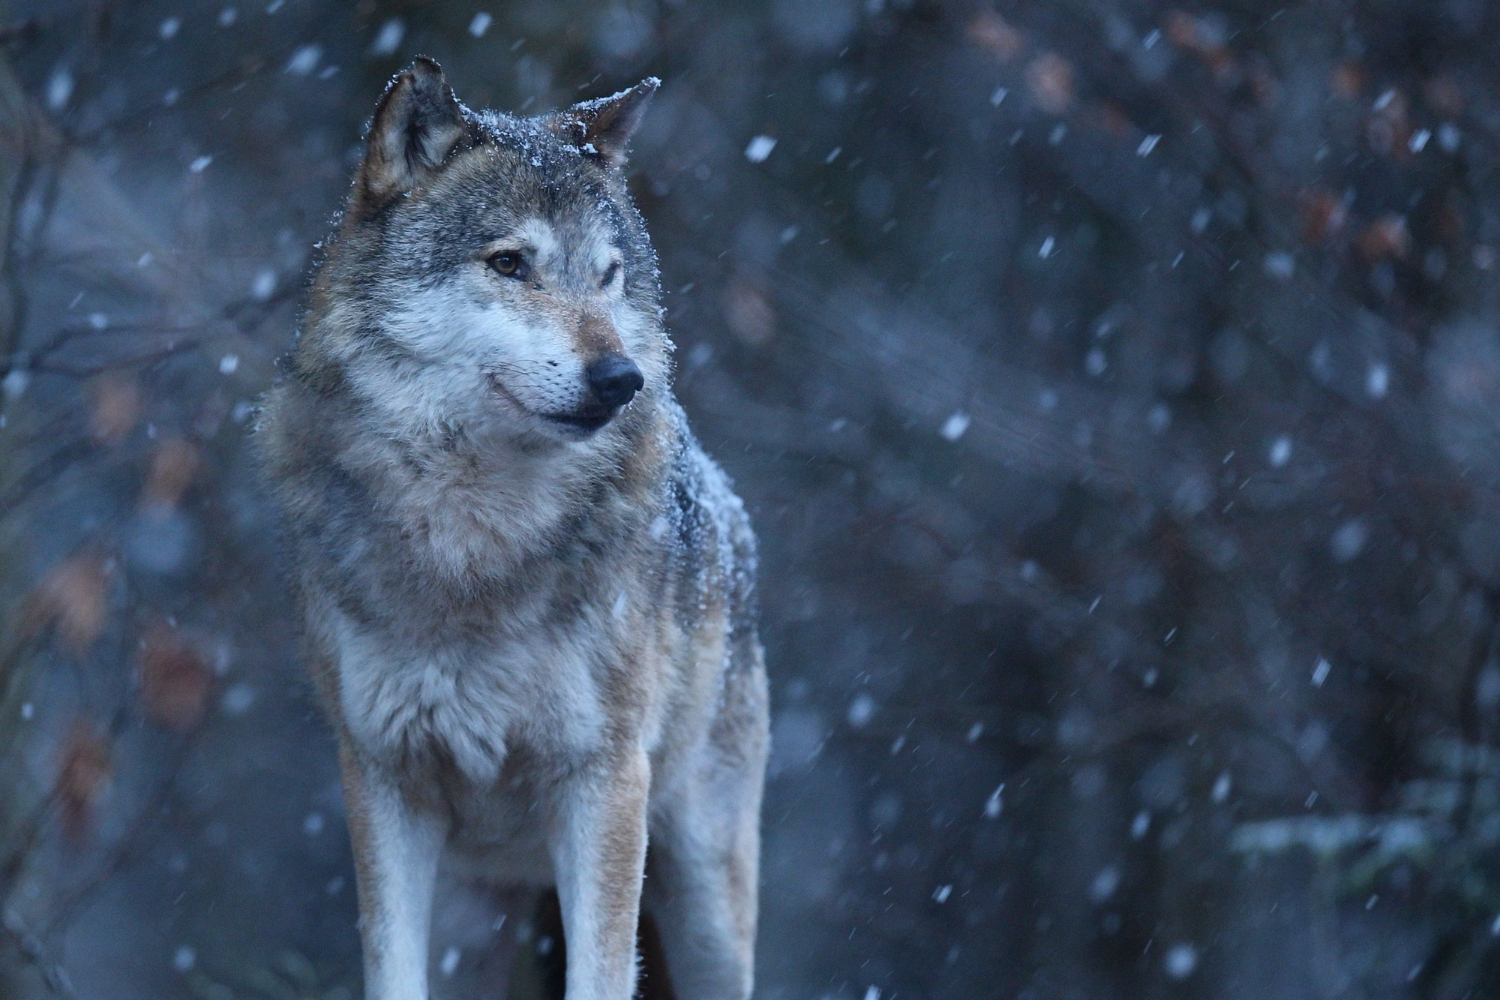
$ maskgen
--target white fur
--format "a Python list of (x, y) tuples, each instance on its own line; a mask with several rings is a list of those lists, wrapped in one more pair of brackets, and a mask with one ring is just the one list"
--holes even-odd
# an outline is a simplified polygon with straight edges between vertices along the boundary
[(496, 280), (482, 274), (465, 276), (434, 288), (414, 290), (386, 317), (385, 330), (443, 379), (422, 378), (422, 387), (449, 414), (466, 411), (481, 417), (483, 406), (505, 406), (504, 398), (498, 400), (488, 384), (487, 372), (495, 372), (512, 400), (531, 416), (571, 412), (583, 404), (587, 391), (583, 361), (573, 350), (569, 333), (554, 323), (539, 323), (509, 309), (497, 295), (485, 301), (485, 285)]
[(516, 229), (516, 236), (521, 246), (531, 252), (536, 266), (555, 272), (563, 270), (565, 263), (565, 249), (554, 227), (545, 219), (533, 216), (521, 222)]
[(376, 756), (399, 760), (431, 747), (445, 750), (465, 777), (477, 788), (494, 784), (504, 764), (508, 735), (521, 731), (529, 744), (540, 744), (554, 759), (587, 759), (601, 745), (605, 719), (601, 696), (588, 670), (587, 649), (522, 637), (445, 649), (414, 648), (399, 637), (363, 633), (342, 613), (330, 610), (340, 683), (341, 709), (352, 737)]
[[(576, 411), (586, 404), (589, 392), (585, 368), (589, 361), (575, 349), (574, 330), (587, 310), (605, 317), (618, 333), (624, 352), (641, 366), (648, 381), (666, 378), (665, 368), (651, 359), (650, 343), (659, 335), (653, 324), (623, 302), (617, 277), (608, 289), (594, 287), (573, 311), (523, 311), (510, 305), (493, 275), (476, 268), (436, 287), (413, 287), (384, 318), (383, 329), (423, 366), (419, 378), (399, 371), (382, 372), (366, 388), (368, 397), (406, 428), (415, 416), (432, 425), (459, 417), (472, 426), (500, 422), (550, 436), (569, 436), (546, 418)], [(591, 254), (607, 269), (611, 252), (605, 243)], [(496, 393), (492, 380), (503, 389)]]
[[(353, 472), (380, 472), (378, 501), (404, 523), (422, 525), (425, 530), (409, 538), (410, 550), (438, 580), (460, 580), (480, 565), (499, 573), (525, 556), (533, 539), (546, 535), (572, 508), (571, 496), (589, 450), (596, 442), (588, 441), (539, 455), (517, 449), (512, 441), (498, 431), (491, 439), (478, 442), (494, 451), (495, 463), (477, 468), (434, 445), (401, 449), (386, 438), (367, 437), (351, 442), (341, 458)], [(360, 556), (350, 552), (342, 557), (352, 562)]]
[(376, 898), (367, 901), (361, 912), (367, 944), (365, 951), (366, 1000), (409, 1000), (427, 997), (427, 965), (432, 899), (445, 834), (439, 822), (410, 809), (397, 789), (372, 774), (366, 784), (368, 795), (364, 805), (373, 834), (369, 861)]

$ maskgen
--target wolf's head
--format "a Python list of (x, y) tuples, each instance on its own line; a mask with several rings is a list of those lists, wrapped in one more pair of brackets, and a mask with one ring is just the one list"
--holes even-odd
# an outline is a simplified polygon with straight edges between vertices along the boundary
[(344, 223), (316, 284), (313, 320), (306, 335), (320, 341), (315, 351), (301, 352), (307, 375), (341, 383), (371, 405), (434, 426), (458, 426), (481, 437), (506, 437), (534, 442), (581, 442), (607, 426), (635, 396), (665, 394), (669, 347), (661, 324), (655, 259), (642, 222), (626, 191), (623, 174), (627, 143), (659, 81), (651, 79), (618, 94), (531, 119), (471, 110), (459, 103), (436, 62), (421, 58), (393, 79), (377, 108)]

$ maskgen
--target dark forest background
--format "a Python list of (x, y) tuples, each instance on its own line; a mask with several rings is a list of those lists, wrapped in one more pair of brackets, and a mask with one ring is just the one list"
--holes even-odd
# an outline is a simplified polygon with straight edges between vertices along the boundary
[[(254, 407), (293, 336), (311, 260), (345, 194), (364, 124), (387, 78), (418, 52), (436, 56), (469, 104), (539, 112), (660, 75), (665, 83), (634, 147), (632, 187), (659, 247), (680, 394), (700, 436), (736, 479), (762, 535), (764, 627), (775, 699), (757, 994), (772, 999), (1481, 997), (1500, 997), (1500, 96), (1500, 6), (1480, 0), (1177, 1), (737, 0), (239, 2), (8, 0), (0, 9), (0, 957), (0, 997), (309, 999), (360, 995), (353, 887), (331, 739), (300, 669), (273, 521), (250, 460)], [(454, 884), (434, 933), (439, 996), (532, 996), (547, 938), (528, 912)]]

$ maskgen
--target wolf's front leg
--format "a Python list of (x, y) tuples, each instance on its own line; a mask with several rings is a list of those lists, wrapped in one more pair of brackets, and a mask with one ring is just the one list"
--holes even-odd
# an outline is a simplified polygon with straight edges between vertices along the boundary
[(340, 754), (347, 810), (357, 876), (366, 1000), (427, 1000), (427, 965), (430, 918), (438, 864), (446, 833), (440, 820), (413, 808), (390, 778), (367, 764), (346, 743)]
[(560, 788), (551, 843), (567, 948), (566, 973), (566, 1000), (627, 1000), (634, 995), (637, 968), (636, 940), (646, 845), (646, 818), (651, 768), (644, 752), (634, 747), (621, 757), (573, 776)]

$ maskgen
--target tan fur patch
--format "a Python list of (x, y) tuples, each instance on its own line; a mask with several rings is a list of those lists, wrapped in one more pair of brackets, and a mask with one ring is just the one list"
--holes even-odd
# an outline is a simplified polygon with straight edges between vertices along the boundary
[(619, 334), (612, 322), (605, 317), (596, 313), (584, 313), (581, 317), (575, 332), (574, 341), (580, 353), (587, 359), (610, 353), (623, 353), (623, 348)]

